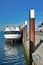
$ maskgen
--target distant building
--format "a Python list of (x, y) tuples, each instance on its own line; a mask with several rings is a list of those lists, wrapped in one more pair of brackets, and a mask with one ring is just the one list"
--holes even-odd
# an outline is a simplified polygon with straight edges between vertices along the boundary
[(38, 31), (42, 32), (43, 30), (43, 23), (42, 21), (41, 25), (38, 26)]

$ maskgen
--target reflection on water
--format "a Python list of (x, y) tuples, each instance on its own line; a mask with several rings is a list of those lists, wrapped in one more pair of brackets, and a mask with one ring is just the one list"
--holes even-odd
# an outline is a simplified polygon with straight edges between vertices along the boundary
[(12, 46), (8, 44), (6, 44), (4, 45), (5, 55), (8, 56), (13, 55), (17, 55), (18, 53), (18, 51), (17, 46)]
[(22, 45), (10, 45), (10, 44), (5, 42), (5, 40), (3, 36), (3, 33), (0, 33), (0, 65), (25, 65), (26, 60), (25, 62), (24, 57), (24, 53), (23, 55)]

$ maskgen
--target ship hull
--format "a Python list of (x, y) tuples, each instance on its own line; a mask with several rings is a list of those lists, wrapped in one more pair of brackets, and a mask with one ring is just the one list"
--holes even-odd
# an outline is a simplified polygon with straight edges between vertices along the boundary
[(6, 34), (4, 35), (5, 39), (10, 39), (19, 40), (21, 38), (21, 34)]

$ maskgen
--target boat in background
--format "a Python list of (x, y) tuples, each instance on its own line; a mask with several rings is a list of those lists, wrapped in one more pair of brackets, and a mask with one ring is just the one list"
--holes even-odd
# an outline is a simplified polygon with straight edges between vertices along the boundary
[(19, 40), (21, 37), (21, 31), (19, 26), (7, 26), (5, 27), (5, 31), (4, 38), (6, 39), (10, 39)]
[(43, 32), (43, 21), (38, 27), (38, 31), (41, 32)]

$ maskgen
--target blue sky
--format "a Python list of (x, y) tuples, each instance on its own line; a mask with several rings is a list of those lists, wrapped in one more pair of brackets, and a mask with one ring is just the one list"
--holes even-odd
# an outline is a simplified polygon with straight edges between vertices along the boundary
[(22, 25), (23, 24), (25, 20), (29, 21), (29, 10), (31, 9), (35, 9), (36, 14), (35, 17), (36, 15), (35, 22), (37, 27), (41, 22), (43, 19), (43, 0), (0, 0), (0, 27), (1, 25), (12, 24), (17, 24)]

